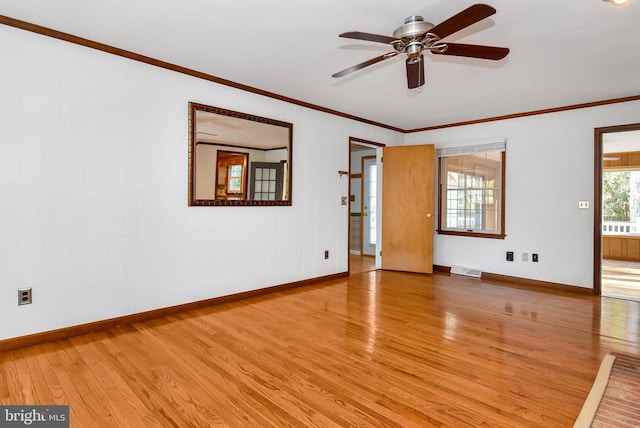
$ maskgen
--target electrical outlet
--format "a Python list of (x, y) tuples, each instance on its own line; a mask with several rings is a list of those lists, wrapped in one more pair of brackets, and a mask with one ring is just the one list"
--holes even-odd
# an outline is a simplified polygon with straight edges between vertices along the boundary
[(506, 254), (506, 260), (511, 262), (514, 261), (514, 252), (512, 251), (507, 251)]
[(578, 208), (581, 209), (589, 209), (590, 205), (590, 201), (588, 200), (580, 200), (582, 201), (578, 201)]
[(325, 250), (324, 253), (324, 259), (329, 259), (329, 250)]
[(532, 256), (532, 262), (538, 262), (539, 260), (538, 255), (537, 253), (533, 253)]
[(27, 288), (25, 289), (18, 289), (18, 305), (22, 305), (31, 304), (32, 302), (32, 288)]

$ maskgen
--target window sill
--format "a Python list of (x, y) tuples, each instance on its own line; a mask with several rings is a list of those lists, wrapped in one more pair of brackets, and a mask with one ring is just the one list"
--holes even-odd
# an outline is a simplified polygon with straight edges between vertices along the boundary
[(462, 231), (444, 230), (440, 230), (440, 229), (436, 232), (441, 235), (448, 235), (461, 236), (482, 238), (497, 239), (505, 239), (506, 234), (502, 233), (491, 233), (469, 232)]

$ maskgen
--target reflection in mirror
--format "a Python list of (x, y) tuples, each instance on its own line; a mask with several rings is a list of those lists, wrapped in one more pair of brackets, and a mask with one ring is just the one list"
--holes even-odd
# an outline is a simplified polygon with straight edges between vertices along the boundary
[(227, 200), (246, 200), (246, 179), (247, 177), (246, 170), (248, 155), (245, 153), (229, 152), (218, 150), (217, 154), (216, 173), (216, 199)]
[(189, 103), (190, 110), (189, 121), (190, 131), (189, 182), (189, 205), (210, 206), (239, 206), (291, 205), (291, 170), (292, 124), (196, 103)]

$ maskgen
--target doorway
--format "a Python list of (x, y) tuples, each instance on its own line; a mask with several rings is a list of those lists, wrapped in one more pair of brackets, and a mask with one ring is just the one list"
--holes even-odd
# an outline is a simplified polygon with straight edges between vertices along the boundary
[(245, 200), (247, 195), (246, 189), (247, 185), (247, 172), (248, 154), (241, 152), (232, 152), (217, 150), (216, 178), (216, 199), (233, 200)]
[(349, 167), (350, 182), (349, 187), (349, 272), (353, 274), (371, 271), (379, 267), (379, 257), (376, 251), (379, 241), (379, 233), (377, 212), (379, 205), (378, 192), (380, 188), (379, 173), (379, 161), (382, 144), (351, 137), (349, 141), (350, 162)]
[(596, 235), (594, 240), (596, 257), (594, 275), (596, 281), (595, 292), (603, 296), (634, 300), (640, 300), (640, 124), (634, 124), (596, 129), (595, 139), (596, 167), (597, 172), (595, 193), (596, 208), (595, 213)]
[[(431, 274), (433, 270), (432, 257), (433, 253), (434, 145), (420, 145), (389, 147), (367, 141), (350, 138), (349, 185), (349, 273), (353, 274), (356, 266), (362, 267), (362, 261), (367, 261), (365, 270), (382, 269)], [(375, 194), (363, 198), (365, 177), (369, 180), (375, 179), (375, 183), (370, 183), (370, 187), (375, 188)], [(374, 257), (366, 255), (365, 249), (368, 245), (373, 246)], [(374, 221), (368, 223), (362, 219), (369, 219), (375, 206)], [(366, 226), (369, 242), (363, 242)], [(369, 165), (374, 170), (367, 174), (365, 165)], [(385, 166), (383, 175), (382, 158), (384, 152)]]

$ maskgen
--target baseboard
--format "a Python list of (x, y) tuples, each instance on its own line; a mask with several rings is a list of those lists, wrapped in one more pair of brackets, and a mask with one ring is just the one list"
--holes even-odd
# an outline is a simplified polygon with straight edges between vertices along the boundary
[(594, 290), (591, 288), (579, 287), (575, 286), (552, 282), (536, 280), (530, 279), (497, 274), (487, 272), (483, 272), (482, 279), (501, 282), (505, 282), (533, 287), (544, 288), (570, 292), (574, 293), (594, 295)]
[(343, 272), (335, 274), (279, 285), (204, 300), (127, 315), (69, 327), (8, 339), (0, 340), (0, 352), (26, 347), (52, 341), (66, 339), (71, 337), (100, 331), (125, 324), (131, 324), (165, 316), (176, 313), (250, 298), (306, 286), (347, 277), (349, 272)]
[[(338, 279), (349, 276), (348, 271), (335, 274), (303, 280), (225, 296), (168, 307), (153, 310), (64, 328), (4, 340), (0, 340), (0, 352), (26, 347), (52, 341), (66, 339), (71, 337), (100, 331), (121, 325), (135, 323), (176, 313), (250, 298)], [(484, 272), (479, 280), (488, 280), (494, 282), (531, 287), (542, 288), (594, 295), (594, 289), (573, 286), (550, 282)], [(447, 266), (433, 265), (433, 271), (439, 273), (450, 274), (451, 268)]]
[[(487, 272), (482, 272), (481, 280), (486, 280), (505, 283), (521, 285), (529, 287), (543, 288), (570, 292), (582, 294), (587, 294), (591, 295), (596, 294), (592, 288), (586, 288), (551, 282), (530, 279), (504, 275)], [(451, 268), (447, 266), (442, 266), (434, 265), (434, 272), (446, 273), (450, 273)]]

